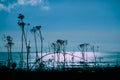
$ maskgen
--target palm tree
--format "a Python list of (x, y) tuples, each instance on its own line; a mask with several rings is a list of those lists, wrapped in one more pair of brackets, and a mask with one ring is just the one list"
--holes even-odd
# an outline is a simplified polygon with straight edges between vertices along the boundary
[(11, 48), (14, 43), (12, 42), (13, 38), (10, 36), (6, 36), (7, 44), (4, 46), (7, 47), (8, 53), (8, 66), (10, 69), (10, 65), (12, 60), (12, 53)]
[(91, 48), (93, 52), (94, 58), (94, 64), (96, 67), (96, 59), (95, 50), (95, 46), (92, 46)]
[[(41, 57), (44, 56), (42, 55), (43, 51), (43, 39), (41, 31), (41, 26), (36, 26), (36, 30), (40, 31), (39, 32), (41, 43)], [(41, 62), (42, 62), (42, 58), (41, 58)]]
[(35, 43), (36, 53), (36, 62), (38, 59), (38, 51), (37, 46), (36, 33), (36, 28), (34, 27), (29, 31), (33, 32), (34, 36)]
[(65, 56), (66, 52), (65, 47), (67, 44), (67, 40), (63, 40), (59, 39), (56, 41), (57, 45), (57, 50), (58, 60), (58, 64), (60, 60), (60, 53), (63, 52), (64, 59), (64, 63), (63, 66), (65, 69), (65, 63), (66, 61)]
[(7, 48), (8, 56), (8, 65), (7, 63), (8, 67), (10, 67), (10, 59), (9, 50), (10, 52), (9, 47), (7, 43), (5, 46)]
[(28, 51), (27, 58), (27, 70), (29, 70), (29, 59), (30, 47), (31, 49), (30, 45), (30, 41), (29, 40), (27, 47), (27, 53)]
[(83, 60), (85, 61), (85, 57), (84, 50), (84, 44), (80, 44), (79, 47), (81, 48), (82, 56)]
[(20, 61), (20, 66), (22, 69), (23, 65), (23, 39), (24, 27), (25, 23), (23, 22), (24, 16), (25, 15), (19, 14), (18, 19), (20, 19), (18, 23), (18, 24), (21, 28), (22, 29), (21, 42), (22, 45), (21, 48)]
[(85, 47), (86, 59), (86, 62), (88, 60), (87, 57), (88, 58), (87, 54), (88, 46), (91, 44), (85, 43), (84, 42)]
[(64, 63), (63, 67), (65, 68), (66, 58), (66, 50), (67, 40), (63, 40), (63, 53), (64, 59)]
[(54, 57), (53, 55), (54, 59), (53, 68), (55, 67), (55, 55), (57, 47), (57, 44), (56, 43), (52, 43), (51, 46), (53, 48), (54, 52)]
[[(74, 53), (72, 51), (72, 56), (71, 61), (72, 59), (72, 65), (74, 65)], [(73, 69), (73, 66), (72, 67)]]
[[(84, 61), (87, 61), (87, 48), (89, 44), (87, 43), (82, 43), (84, 44), (80, 44), (79, 46), (81, 49), (82, 53), (82, 57)], [(85, 57), (85, 52), (86, 54), (86, 60)]]
[(57, 45), (57, 65), (59, 69), (59, 67), (60, 55), (62, 47), (63, 41), (64, 40), (59, 39), (56, 41)]
[(9, 48), (10, 52), (10, 60), (12, 60), (12, 56), (11, 51), (12, 53), (11, 48), (14, 43), (12, 41), (12, 37), (11, 36), (7, 36), (7, 39), (8, 43), (10, 50)]
[[(18, 18), (19, 20), (18, 19), (18, 24), (21, 28), (22, 29), (21, 42), (22, 47), (21, 48), (20, 61), (20, 68), (24, 67), (23, 66), (23, 38), (25, 40), (25, 44), (27, 53), (27, 56), (29, 54), (27, 49), (28, 47), (27, 48), (28, 44), (27, 46), (27, 40), (24, 28), (26, 24), (27, 25), (31, 25), (29, 23), (27, 24), (23, 22), (24, 16), (25, 15), (19, 14)], [(28, 67), (28, 62), (27, 65)]]

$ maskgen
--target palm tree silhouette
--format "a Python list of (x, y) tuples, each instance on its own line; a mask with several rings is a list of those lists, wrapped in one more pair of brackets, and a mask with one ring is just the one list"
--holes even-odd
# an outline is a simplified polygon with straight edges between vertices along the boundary
[(67, 44), (67, 40), (63, 40), (59, 39), (56, 41), (57, 45), (57, 52), (58, 60), (57, 61), (59, 65), (60, 57), (60, 53), (63, 52), (64, 60), (63, 68), (64, 67), (65, 69), (65, 63), (66, 61), (65, 56), (66, 52), (65, 47)]
[(18, 24), (21, 28), (22, 29), (21, 42), (21, 46), (22, 44), (21, 48), (20, 61), (20, 68), (24, 67), (23, 66), (23, 39), (24, 27), (25, 23), (23, 22), (24, 16), (25, 15), (19, 14), (18, 19), (19, 19)]
[(91, 48), (93, 52), (94, 58), (94, 64), (96, 67), (96, 59), (95, 50), (95, 46), (92, 46)]
[(64, 59), (64, 63), (63, 67), (65, 68), (66, 58), (66, 50), (67, 40), (63, 40), (63, 53)]
[[(41, 54), (41, 57), (44, 56), (42, 55), (43, 51), (43, 39), (41, 31), (41, 26), (36, 26), (36, 30), (40, 31), (39, 32), (41, 44), (41, 52), (40, 50)], [(41, 62), (42, 62), (42, 58), (41, 58)]]
[(30, 45), (30, 41), (29, 40), (27, 47), (27, 53), (28, 51), (27, 58), (27, 70), (29, 70), (29, 59), (30, 47), (31, 49)]
[(88, 46), (91, 44), (85, 43), (84, 42), (85, 47), (86, 59), (86, 62), (88, 60), (87, 57), (88, 58), (87, 54)]
[(54, 51), (53, 50), (54, 53), (54, 57), (53, 55), (54, 58), (53, 69), (55, 68), (55, 55), (57, 47), (57, 44), (56, 43), (52, 43), (51, 46), (52, 47)]
[[(72, 52), (72, 56), (71, 61), (72, 59), (72, 65), (74, 65), (74, 52)], [(72, 67), (73, 69), (73, 66)]]
[[(87, 43), (82, 43), (84, 44), (80, 44), (79, 47), (81, 48), (82, 56), (83, 60), (86, 61), (87, 61), (87, 48), (89, 44)], [(85, 52), (86, 54), (86, 60), (85, 57)]]
[(59, 67), (60, 55), (63, 42), (63, 40), (59, 39), (56, 41), (57, 45), (57, 64), (58, 70), (60, 66)]
[(12, 42), (13, 38), (11, 36), (7, 36), (5, 37), (7, 41), (7, 44), (4, 46), (7, 47), (8, 53), (8, 66), (10, 69), (10, 67), (12, 60), (12, 53), (11, 48), (14, 43)]
[(36, 30), (37, 32), (36, 27), (34, 27), (29, 31), (33, 32), (34, 36), (35, 43), (36, 53), (36, 62), (38, 59), (38, 52), (37, 45), (36, 32)]
[[(18, 24), (21, 28), (22, 29), (21, 42), (22, 47), (21, 48), (20, 61), (20, 68), (24, 67), (23, 66), (23, 39), (24, 39), (27, 53), (27, 56), (29, 54), (27, 48), (28, 48), (27, 45), (27, 40), (24, 28), (25, 26), (26, 25), (31, 25), (29, 23), (27, 24), (24, 22), (23, 23), (24, 15), (21, 14), (20, 13), (18, 17), (19, 21), (18, 19)], [(28, 62), (27, 65), (28, 67)]]
[(85, 57), (84, 50), (84, 44), (81, 44), (79, 45), (81, 49), (82, 55), (83, 60), (85, 61)]

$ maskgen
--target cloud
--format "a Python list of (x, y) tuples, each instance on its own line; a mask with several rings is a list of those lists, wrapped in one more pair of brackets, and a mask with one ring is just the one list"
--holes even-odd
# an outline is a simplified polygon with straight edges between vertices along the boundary
[(42, 6), (40, 7), (44, 10), (49, 10), (51, 8), (48, 6)]
[(44, 11), (45, 10), (49, 10), (50, 9), (48, 0), (44, 0), (43, 2), (42, 0), (41, 7)]
[(0, 0), (0, 10), (2, 10), (9, 11), (17, 5), (16, 2), (18, 0), (9, 0), (11, 1), (4, 0)]
[(7, 7), (2, 4), (0, 4), (0, 10), (7, 10)]
[(10, 10), (14, 8), (17, 6), (21, 6), (28, 5), (32, 6), (41, 5), (41, 8), (44, 10), (49, 10), (48, 1), (46, 0), (8, 0), (10, 1), (6, 0), (0, 0), (0, 10), (4, 10), (10, 12), (8, 11), (12, 11)]
[(42, 1), (45, 1), (43, 0), (18, 0), (18, 4), (21, 5), (32, 5), (32, 6), (42, 3)]

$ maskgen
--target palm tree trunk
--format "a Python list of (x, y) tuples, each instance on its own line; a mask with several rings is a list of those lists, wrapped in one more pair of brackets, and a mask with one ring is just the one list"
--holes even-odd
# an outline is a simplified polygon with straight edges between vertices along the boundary
[(24, 67), (23, 66), (23, 39), (24, 33), (23, 35), (24, 29), (22, 26), (22, 30), (21, 41), (21, 47), (20, 60), (20, 68)]
[(27, 64), (26, 67), (27, 65), (27, 70), (29, 70), (29, 62), (28, 61), (29, 57), (29, 53), (28, 48), (26, 35), (24, 29), (24, 25), (22, 28), (22, 66), (23, 64), (23, 37), (25, 41), (25, 45), (27, 53)]
[(57, 69), (59, 67), (58, 62), (59, 64), (59, 53), (57, 51)]
[(54, 47), (54, 60), (53, 65), (53, 69), (55, 69), (55, 51), (56, 53), (55, 48), (55, 44)]
[(38, 58), (38, 53), (37, 44), (36, 35), (34, 31), (34, 37), (35, 41), (36, 53), (36, 62)]
[(29, 59), (30, 47), (30, 40), (27, 46), (27, 70), (29, 70)]
[(25, 42), (25, 45), (27, 51), (27, 40), (24, 29), (23, 32), (23, 34)]
[(82, 50), (82, 55), (83, 61), (85, 61), (84, 52), (84, 50)]
[(65, 62), (66, 64), (65, 55), (66, 57), (65, 50), (65, 45), (63, 45), (63, 53), (64, 59), (64, 63), (63, 67), (65, 68)]
[(10, 53), (9, 51), (10, 57), (10, 63), (11, 65), (12, 58), (11, 47), (11, 43), (10, 45), (9, 49), (10, 47)]
[(85, 50), (86, 56), (86, 62), (88, 60), (87, 57), (88, 59), (87, 52), (87, 45), (86, 47), (86, 52)]
[(27, 65), (27, 70), (29, 70), (29, 60), (28, 62), (29, 56), (29, 52), (27, 42), (27, 40), (24, 29), (23, 30), (23, 34), (25, 42), (26, 49), (27, 53), (27, 63), (26, 67)]
[(23, 31), (24, 39), (25, 39), (25, 43), (27, 54), (27, 63), (26, 67), (27, 65), (27, 70), (29, 70), (29, 63), (28, 58), (29, 60), (29, 53), (28, 49), (27, 40), (25, 33), (25, 31)]
[[(40, 37), (41, 43), (41, 57), (44, 56), (42, 55), (43, 51), (43, 38), (41, 32), (41, 30), (39, 30)], [(42, 58), (41, 58), (41, 62), (42, 62)]]
[(10, 53), (9, 46), (7, 46), (8, 56), (8, 68), (10, 68)]
[(96, 57), (94, 47), (93, 45), (93, 49), (94, 61), (95, 61), (94, 64), (96, 67)]

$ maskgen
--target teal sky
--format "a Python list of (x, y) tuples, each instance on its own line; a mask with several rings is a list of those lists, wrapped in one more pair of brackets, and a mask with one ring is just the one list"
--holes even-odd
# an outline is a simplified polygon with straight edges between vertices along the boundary
[[(25, 30), (27, 34), (27, 38), (31, 41), (31, 51), (35, 51), (34, 44), (33, 34), (30, 31), (31, 28), (37, 25), (41, 25), (42, 26), (41, 30), (44, 38), (44, 49), (48, 49), (48, 45), (58, 39), (63, 39), (68, 40), (67, 50), (70, 51), (74, 50), (78, 50), (77, 47), (79, 44), (86, 43), (90, 43), (92, 47), (92, 45), (98, 46), (100, 47), (99, 51), (120, 51), (120, 0), (0, 0), (0, 51), (6, 51), (6, 49), (4, 46), (5, 42), (3, 40), (3, 34), (9, 35), (13, 37), (14, 45), (12, 49), (14, 51), (20, 51), (21, 45), (21, 29), (18, 25), (17, 23), (18, 19), (17, 18), (19, 13), (20, 13), (24, 14), (25, 18), (24, 20), (26, 23), (30, 23), (30, 26), (25, 26)], [(40, 44), (38, 38), (38, 45)]]

